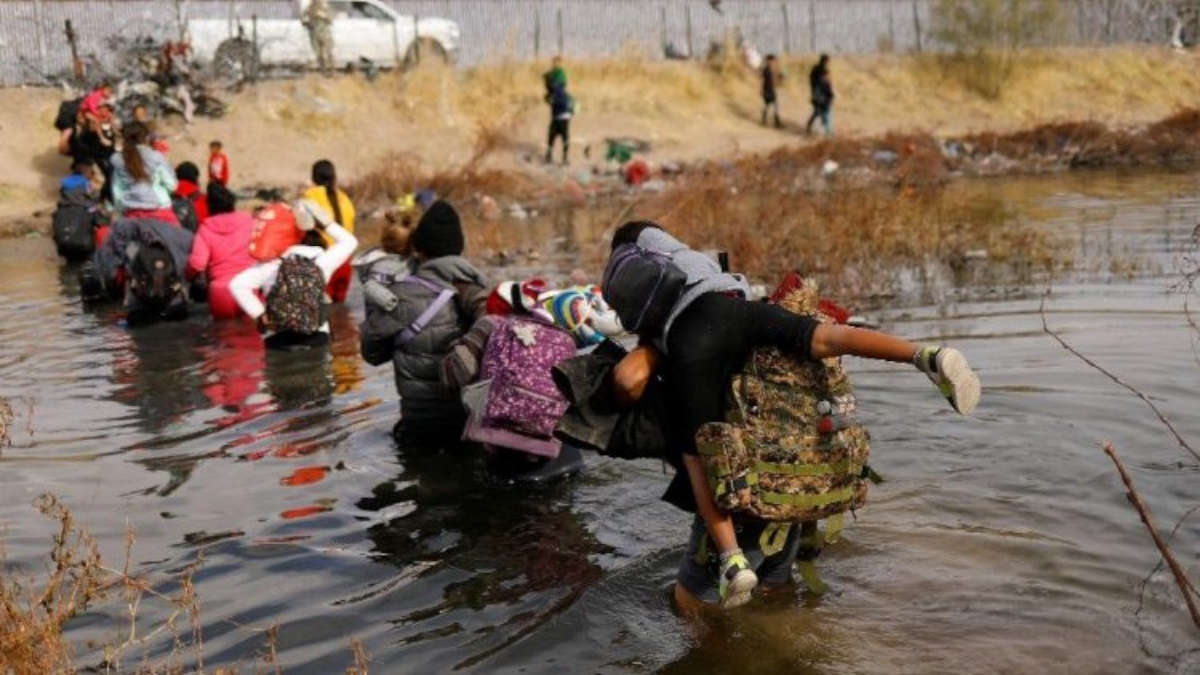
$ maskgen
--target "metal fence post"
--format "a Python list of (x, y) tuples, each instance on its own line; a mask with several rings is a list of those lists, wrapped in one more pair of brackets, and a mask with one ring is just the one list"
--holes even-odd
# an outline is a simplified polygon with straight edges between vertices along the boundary
[(809, 5), (809, 17), (810, 39), (810, 50), (813, 54), (817, 52), (817, 46), (816, 9), (815, 0), (810, 0)]
[(419, 17), (415, 13), (413, 16), (413, 33), (414, 31), (412, 47), (414, 54), (414, 64), (419, 65), (421, 61), (421, 52), (419, 34)]
[(534, 57), (536, 59), (540, 58), (540, 41), (541, 37), (540, 14), (540, 10), (535, 8), (534, 19), (533, 44)]
[(684, 5), (685, 12), (687, 52), (689, 58), (694, 58), (693, 45), (693, 38), (692, 21), (690, 5)]
[(895, 37), (894, 14), (894, 6), (889, 2), (888, 9), (888, 33), (889, 49), (895, 51), (896, 44)]
[(564, 52), (564, 33), (562, 7), (557, 9), (556, 18), (557, 26), (558, 48), (557, 53), (561, 56)]
[(45, 41), (43, 35), (43, 4), (42, 0), (35, 0), (34, 4), (35, 16), (35, 36), (38, 53), (39, 63), (39, 74), (43, 76), (47, 76), (47, 58)]
[(783, 24), (783, 53), (787, 54), (791, 52), (790, 24), (787, 3), (785, 2), (781, 2), (781, 9)]
[(258, 56), (259, 52), (257, 26), (257, 14), (253, 13), (251, 18), (252, 26), (252, 56), (251, 71), (249, 74), (251, 82), (256, 82), (258, 75)]
[(922, 37), (920, 17), (917, 0), (913, 0), (912, 4), (912, 8), (916, 42), (916, 53), (922, 53)]
[(667, 40), (667, 27), (666, 8), (665, 5), (660, 7), (660, 44), (661, 52), (665, 54), (666, 48), (668, 43)]

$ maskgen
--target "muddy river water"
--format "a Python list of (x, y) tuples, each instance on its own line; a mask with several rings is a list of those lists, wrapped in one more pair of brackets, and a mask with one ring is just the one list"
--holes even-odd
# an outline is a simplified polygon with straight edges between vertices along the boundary
[[(957, 416), (912, 368), (848, 360), (873, 444), (872, 464), (887, 478), (818, 564), (830, 592), (814, 598), (798, 586), (720, 619), (691, 623), (673, 612), (668, 590), (686, 539), (688, 517), (658, 500), (667, 478), (656, 461), (620, 462), (592, 456), (579, 479), (540, 493), (488, 488), (477, 454), (415, 454), (396, 447), (389, 434), (397, 412), (391, 368), (370, 368), (356, 355), (360, 299), (334, 310), (332, 355), (265, 355), (248, 326), (211, 324), (206, 318), (130, 331), (110, 312), (83, 308), (73, 278), (44, 237), (4, 241), (0, 249), (0, 394), (11, 399), (17, 416), (11, 446), (0, 450), (0, 525), (9, 564), (43, 570), (53, 527), (31, 504), (43, 492), (55, 493), (98, 540), (108, 565), (123, 565), (127, 525), (135, 532), (130, 568), (169, 593), (184, 567), (203, 558), (195, 577), (205, 667), (264, 668), (265, 630), (276, 624), (278, 661), (286, 673), (341, 673), (354, 660), (351, 639), (361, 640), (373, 672), (1108, 673), (1200, 672), (1200, 644), (1183, 602), (1099, 443), (1113, 441), (1165, 535), (1200, 502), (1200, 460), (1178, 442), (1143, 399), (1064, 349), (1041, 325), (1152, 401), (1192, 447), (1200, 447), (1200, 339), (1176, 290), (1200, 215), (1200, 174), (1136, 175), (1105, 174), (967, 182), (951, 188), (1006, 202), (1027, 223), (1059, 232), (1075, 251), (1073, 271), (1015, 279), (990, 274), (987, 259), (865, 311), (886, 329), (916, 340), (953, 342), (967, 353), (985, 385), (982, 404), (969, 420)], [(100, 642), (121, 642), (129, 607), (116, 595), (74, 621), (68, 630), (80, 667), (101, 662)], [(195, 660), (164, 631), (126, 650), (127, 666), (143, 658)], [(1185, 518), (1171, 542), (1182, 564), (1200, 580), (1200, 521)], [(550, 222), (509, 224), (510, 228), (550, 228), (567, 238), (547, 263), (569, 269), (583, 225)], [(144, 635), (170, 618), (172, 606), (148, 596), (138, 609)], [(190, 639), (189, 621), (178, 616), (179, 632)]]

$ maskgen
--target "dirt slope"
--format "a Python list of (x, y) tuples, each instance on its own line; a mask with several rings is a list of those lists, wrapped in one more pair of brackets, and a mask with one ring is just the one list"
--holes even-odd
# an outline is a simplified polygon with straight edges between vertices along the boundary
[[(503, 148), (486, 159), (494, 166), (538, 174), (547, 113), (541, 98), (540, 64), (507, 64), (469, 70), (426, 69), (409, 76), (386, 74), (371, 83), (357, 76), (267, 82), (230, 96), (230, 111), (222, 120), (200, 119), (188, 126), (172, 118), (162, 125), (172, 147), (170, 160), (203, 162), (208, 141), (221, 138), (230, 154), (235, 186), (303, 184), (313, 159), (330, 157), (348, 180), (386, 161), (418, 161), (433, 166), (457, 166), (468, 159), (482, 129)], [(834, 58), (831, 69), (837, 93), (833, 119), (839, 135), (874, 136), (890, 131), (924, 131), (943, 136), (986, 130), (1009, 131), (1051, 121), (1093, 120), (1112, 125), (1138, 125), (1157, 120), (1180, 108), (1200, 106), (1200, 54), (1152, 48), (1057, 51), (1030, 53), (1003, 97), (997, 101), (984, 101), (927, 60), (909, 56), (887, 55)], [(735, 65), (717, 69), (699, 63), (649, 62), (620, 57), (604, 62), (567, 64), (571, 89), (581, 107), (572, 129), (575, 165), (599, 162), (605, 136), (635, 136), (652, 142), (651, 161), (686, 160), (766, 151), (785, 144), (806, 142), (801, 132), (807, 113), (807, 71), (812, 59), (797, 57), (783, 60), (786, 76), (781, 96), (787, 127), (782, 131), (760, 127), (757, 75)], [(53, 117), (63, 92), (45, 89), (15, 88), (0, 90), (0, 229), (17, 230), (45, 227), (46, 218), (32, 215), (50, 207), (65, 160), (54, 153)], [(590, 162), (580, 155), (588, 144), (596, 150)]]

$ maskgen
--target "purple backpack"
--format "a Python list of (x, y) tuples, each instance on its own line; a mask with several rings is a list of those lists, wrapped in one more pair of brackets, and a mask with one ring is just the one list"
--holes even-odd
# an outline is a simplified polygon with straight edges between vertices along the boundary
[(552, 380), (551, 369), (560, 362), (575, 356), (575, 341), (569, 334), (552, 326), (528, 320), (509, 318), (496, 329), (489, 338), (482, 360), (480, 378), (491, 382), (483, 413), (482, 425), (486, 427), (505, 429), (536, 438), (551, 438), (556, 424), (568, 405)]

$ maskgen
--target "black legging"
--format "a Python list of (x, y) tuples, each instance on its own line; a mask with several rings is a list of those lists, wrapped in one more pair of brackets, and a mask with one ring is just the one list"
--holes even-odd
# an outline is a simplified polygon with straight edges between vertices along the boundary
[(730, 379), (742, 366), (748, 353), (755, 347), (775, 346), (806, 358), (810, 357), (812, 336), (818, 322), (813, 318), (792, 313), (774, 304), (750, 301), (722, 294), (711, 293), (700, 297), (675, 320), (668, 335), (666, 375), (670, 392), (672, 427), (677, 433), (671, 452), (696, 453), (694, 435), (703, 423), (723, 420), (726, 390)]

